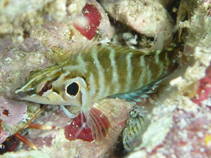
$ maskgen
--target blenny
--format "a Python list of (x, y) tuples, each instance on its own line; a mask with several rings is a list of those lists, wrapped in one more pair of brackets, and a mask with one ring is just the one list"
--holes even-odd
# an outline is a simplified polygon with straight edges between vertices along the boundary
[[(179, 66), (180, 58), (179, 52), (183, 50), (183, 44), (172, 44), (167, 48), (162, 50), (146, 53), (126, 47), (110, 45), (96, 45), (91, 48), (77, 53), (73, 53), (68, 61), (44, 69), (40, 69), (30, 73), (22, 87), (16, 90), (15, 93), (18, 99), (44, 104), (56, 105), (60, 105), (66, 115), (71, 118), (75, 118), (81, 113), (85, 117), (87, 125), (91, 130), (93, 136), (97, 139), (103, 135), (99, 130), (98, 126), (102, 123), (98, 123), (98, 117), (95, 112), (91, 109), (94, 102), (107, 97), (118, 98), (124, 99), (131, 102), (133, 101), (137, 102), (141, 101), (140, 97), (145, 97), (147, 93), (152, 93), (152, 88), (165, 78), (165, 77)], [(70, 106), (72, 107), (67, 109), (66, 106)]]

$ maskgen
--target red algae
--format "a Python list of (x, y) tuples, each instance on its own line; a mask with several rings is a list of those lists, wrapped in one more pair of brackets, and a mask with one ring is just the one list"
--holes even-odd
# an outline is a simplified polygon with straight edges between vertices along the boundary
[[(87, 126), (85, 115), (80, 113), (77, 117), (73, 119), (73, 120), (70, 124), (65, 127), (65, 135), (66, 139), (70, 140), (71, 141), (77, 139), (79, 139), (90, 142), (93, 141), (96, 136), (95, 134), (93, 137), (91, 129)], [(109, 122), (106, 116), (99, 110), (95, 108), (91, 108), (90, 112), (94, 113), (96, 115), (91, 117), (91, 120), (92, 118), (97, 127), (98, 133), (102, 133), (102, 137), (105, 137), (110, 126)], [(101, 139), (103, 138), (99, 138)]]
[[(210, 122), (209, 118), (205, 117), (203, 117), (191, 119), (191, 117), (188, 118), (185, 113), (181, 114), (180, 113), (180, 118), (182, 114), (183, 115), (181, 119), (179, 121), (182, 119), (186, 119), (190, 121), (190, 124), (189, 124), (181, 130), (181, 128), (179, 124), (178, 123), (174, 125), (171, 129), (171, 132), (169, 132), (162, 145), (163, 145), (163, 149), (169, 149), (171, 146), (172, 151), (168, 151), (164, 154), (167, 158), (172, 156), (169, 155), (174, 154), (176, 158), (177, 157), (206, 157), (211, 154), (210, 148), (209, 146), (205, 144), (205, 139), (207, 131), (208, 130), (204, 128), (205, 126), (210, 124)], [(173, 119), (178, 119), (178, 115), (177, 117)]]
[[(89, 141), (89, 142), (93, 141), (91, 130), (91, 129), (87, 127), (87, 125), (84, 127), (82, 127), (81, 116), (81, 114), (79, 114), (78, 117), (74, 118), (72, 122), (70, 123), (72, 124), (67, 125), (65, 128), (65, 135), (66, 139), (70, 140), (81, 139), (85, 141)], [(84, 122), (85, 121), (86, 123), (86, 120), (83, 113)], [(77, 133), (81, 132), (80, 133), (80, 134)]]
[(206, 70), (206, 76), (199, 80), (199, 86), (197, 88), (196, 93), (197, 91), (197, 96), (193, 98), (193, 102), (197, 104), (201, 104), (200, 103), (208, 98), (211, 92), (211, 65), (209, 65), (209, 66)]
[(73, 22), (73, 26), (83, 35), (88, 39), (91, 40), (95, 35), (97, 30), (100, 23), (101, 18), (102, 18), (100, 13), (96, 7), (92, 5), (88, 4), (86, 4), (82, 11), (82, 15), (76, 17)]
[(1, 154), (5, 153), (9, 151), (14, 151), (17, 146), (19, 142), (17, 140), (14, 136), (7, 138), (6, 141), (5, 141), (1, 144), (0, 153)]

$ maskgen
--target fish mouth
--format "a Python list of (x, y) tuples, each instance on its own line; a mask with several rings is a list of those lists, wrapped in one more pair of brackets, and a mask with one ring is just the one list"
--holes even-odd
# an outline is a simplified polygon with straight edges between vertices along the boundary
[(20, 90), (22, 89), (17, 89), (15, 92), (15, 97), (16, 99), (20, 99), (28, 96), (28, 94), (24, 91)]
[(30, 88), (26, 90), (25, 91), (23, 87), (20, 88), (17, 88), (15, 92), (15, 98), (17, 99), (24, 100), (22, 99), (30, 96), (33, 96), (35, 93), (34, 88)]

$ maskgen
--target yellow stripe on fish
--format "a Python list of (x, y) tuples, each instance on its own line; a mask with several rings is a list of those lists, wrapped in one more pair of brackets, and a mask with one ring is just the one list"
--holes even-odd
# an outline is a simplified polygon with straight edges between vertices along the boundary
[[(168, 74), (177, 68), (179, 64), (179, 56), (178, 52), (183, 49), (183, 44), (179, 44), (175, 45), (173, 44), (168, 48), (163, 50), (147, 53), (146, 53), (126, 47), (110, 45), (97, 45), (90, 49), (87, 49), (82, 52), (72, 54), (69, 60), (58, 65), (53, 66), (30, 73), (22, 87), (16, 90), (15, 93), (18, 99), (44, 104), (59, 105), (61, 106), (67, 116), (73, 118), (77, 116), (80, 112), (85, 114), (88, 126), (90, 127), (94, 135), (96, 135), (97, 131), (95, 131), (97, 126), (93, 116), (89, 113), (93, 103), (101, 99), (108, 97), (116, 97), (128, 100), (129, 101), (138, 101), (139, 97), (151, 92), (150, 89)], [(65, 106), (71, 106), (74, 112), (66, 110)]]

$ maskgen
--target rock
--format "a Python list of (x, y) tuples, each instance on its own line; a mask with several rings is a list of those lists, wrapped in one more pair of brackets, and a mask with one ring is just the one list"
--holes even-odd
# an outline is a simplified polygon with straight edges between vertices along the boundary
[(148, 1), (132, 0), (116, 0), (114, 1), (100, 0), (100, 2), (108, 13), (117, 21), (119, 21), (127, 25), (131, 28), (138, 32), (138, 33), (146, 35), (148, 37), (153, 37), (155, 38), (160, 32), (164, 32), (165, 36), (163, 41), (168, 41), (170, 36), (172, 36), (172, 32), (174, 31), (174, 23), (172, 19), (164, 7), (157, 1), (152, 0)]

